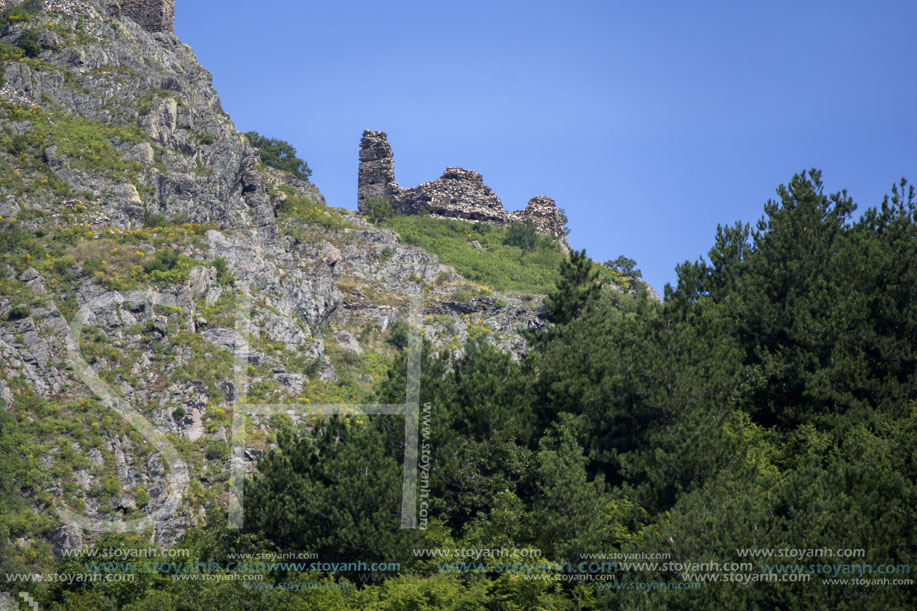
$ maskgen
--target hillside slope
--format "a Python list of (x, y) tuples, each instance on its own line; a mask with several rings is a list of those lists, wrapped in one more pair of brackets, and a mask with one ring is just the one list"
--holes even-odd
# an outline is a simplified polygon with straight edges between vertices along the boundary
[[(367, 399), (401, 345), (409, 297), (423, 294), (422, 328), (434, 346), (458, 350), (475, 334), (517, 354), (526, 348), (519, 329), (542, 327), (539, 293), (512, 292), (525, 285), (485, 271), (471, 282), (432, 254), (352, 212), (328, 207), (317, 186), (266, 166), (222, 108), (208, 72), (198, 64), (191, 49), (169, 33), (145, 31), (105, 0), (51, 0), (5, 11), (0, 18), (0, 227), (0, 408), (5, 446), (29, 449), (3, 478), (0, 508), (17, 563), (40, 563), (96, 534), (62, 524), (78, 513), (85, 524), (128, 528), (139, 518), (154, 542), (171, 543), (190, 525), (206, 520), (206, 505), (226, 503), (230, 452), (227, 436), (234, 402), (353, 402)], [(263, 420), (247, 435), (247, 449), (232, 458), (248, 465), (273, 441), (270, 422)], [(248, 383), (239, 389), (234, 385), (233, 350), (245, 352)], [(501, 253), (519, 253), (511, 265), (516, 275), (535, 257), (508, 245)], [(249, 301), (250, 333), (237, 329), (241, 294)], [(127, 423), (129, 412), (151, 423), (147, 431)], [(551, 262), (563, 256), (548, 243), (539, 252)], [(547, 268), (539, 268), (538, 282), (546, 286)]]

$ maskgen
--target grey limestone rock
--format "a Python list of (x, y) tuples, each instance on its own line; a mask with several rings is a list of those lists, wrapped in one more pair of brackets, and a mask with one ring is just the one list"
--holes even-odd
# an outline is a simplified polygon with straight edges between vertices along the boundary
[(335, 339), (341, 347), (348, 351), (358, 354), (362, 354), (363, 350), (356, 338), (353, 335), (346, 331), (342, 331), (335, 334)]
[[(121, 125), (140, 125), (146, 140), (134, 143), (111, 140), (120, 155), (143, 168), (131, 178), (139, 191), (125, 194), (113, 190), (125, 181), (112, 182), (103, 172), (79, 168), (52, 144), (43, 153), (56, 176), (77, 191), (106, 199), (105, 212), (114, 226), (137, 226), (147, 212), (198, 223), (215, 223), (222, 228), (255, 226), (265, 237), (275, 237), (274, 212), (255, 167), (259, 157), (246, 138), (235, 129), (212, 86), (212, 75), (198, 64), (192, 51), (172, 35), (173, 0), (122, 0), (119, 11), (111, 12), (112, 0), (44, 0), (50, 18), (69, 28), (78, 21), (84, 24), (81, 41), (53, 46), (53, 29), (39, 29), (48, 47), (41, 55), (42, 62), (56, 69), (39, 70), (25, 61), (4, 62), (4, 97), (13, 102), (48, 105), (56, 110), (91, 121)], [(15, 44), (24, 29), (21, 25), (0, 30), (0, 43)], [(313, 201), (324, 201), (316, 186), (299, 180), (299, 186)], [(50, 208), (46, 198), (37, 197), (27, 205), (44, 209)], [(29, 125), (2, 125), (16, 134), (28, 132)]]
[(78, 550), (82, 548), (83, 542), (82, 530), (78, 527), (70, 524), (65, 524), (49, 532), (46, 537), (48, 541), (53, 547), (54, 556), (59, 560), (62, 556), (64, 551), (70, 552)]
[[(4, 592), (0, 592), (0, 611), (20, 611), (19, 601), (11, 595)], [(0, 7), (3, 6), (2, 2), (8, 2), (13, 0), (0, 0)]]

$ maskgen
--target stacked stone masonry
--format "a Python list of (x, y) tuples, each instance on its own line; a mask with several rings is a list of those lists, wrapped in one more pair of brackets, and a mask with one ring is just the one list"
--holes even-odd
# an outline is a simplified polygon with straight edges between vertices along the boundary
[(147, 31), (154, 32), (163, 32), (174, 33), (174, 0), (122, 0), (121, 5), (122, 14), (132, 19)]
[(556, 237), (568, 248), (562, 214), (551, 198), (540, 196), (533, 197), (524, 210), (507, 212), (498, 196), (484, 183), (481, 173), (456, 167), (448, 167), (440, 178), (405, 190), (395, 181), (393, 154), (385, 132), (366, 130), (362, 135), (358, 176), (358, 210), (366, 215), (370, 198), (384, 198), (390, 201), (396, 214), (429, 214), (436, 217), (476, 222), (485, 222), (500, 226), (512, 222), (531, 222), (539, 233)]

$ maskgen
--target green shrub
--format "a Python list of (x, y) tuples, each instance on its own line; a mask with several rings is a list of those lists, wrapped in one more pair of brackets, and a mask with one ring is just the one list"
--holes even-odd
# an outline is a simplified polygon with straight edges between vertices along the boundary
[(21, 228), (18, 224), (0, 221), (0, 254), (8, 254), (17, 252), (26, 249), (29, 240), (32, 236), (29, 232)]
[(60, 257), (52, 259), (52, 269), (58, 274), (64, 276), (68, 276), (69, 274), (68, 270), (77, 264), (73, 256), (66, 256)]
[(195, 139), (198, 144), (205, 145), (212, 145), (215, 141), (215, 136), (209, 133), (202, 131), (195, 133)]
[(36, 33), (30, 30), (24, 33), (20, 38), (17, 45), (24, 50), (23, 51), (26, 57), (33, 58), (37, 57), (41, 51), (41, 47), (38, 42)]
[(174, 249), (169, 248), (161, 249), (156, 252), (153, 260), (145, 264), (144, 268), (147, 273), (151, 273), (155, 271), (165, 272), (174, 269), (178, 263), (179, 255)]
[[(284, 185), (279, 188), (284, 195), (284, 199), (277, 209), (277, 214), (285, 219), (294, 219), (309, 224), (318, 224), (328, 229), (339, 230), (354, 225), (344, 220), (340, 212), (324, 204), (299, 195), (290, 186)], [(306, 239), (301, 229), (290, 224), (285, 224), (283, 229), (301, 243)]]
[(10, 311), (8, 315), (8, 320), (17, 320), (25, 318), (31, 315), (30, 307), (24, 304), (20, 304), (13, 307)]
[(88, 259), (83, 263), (82, 268), (84, 274), (88, 276), (92, 276), (97, 272), (103, 271), (104, 267), (100, 259)]
[(642, 272), (636, 268), (636, 260), (623, 256), (623, 255), (614, 260), (610, 260), (604, 263), (604, 266), (617, 272), (630, 280), (641, 279), (642, 277)]
[(171, 248), (164, 248), (156, 251), (153, 259), (144, 264), (143, 269), (149, 277), (151, 282), (156, 283), (172, 284), (186, 281), (193, 261), (188, 257), (180, 254)]
[(101, 484), (102, 489), (108, 496), (115, 496), (121, 493), (122, 487), (120, 480), (116, 477), (112, 476), (102, 477)]
[(22, 48), (11, 44), (0, 42), (0, 62), (12, 59), (14, 60), (20, 58), (25, 54)]
[(394, 215), (394, 210), (392, 204), (388, 199), (380, 197), (371, 197), (366, 200), (367, 215), (371, 222), (378, 224)]
[(311, 175), (311, 170), (306, 162), (298, 158), (296, 149), (290, 144), (282, 140), (269, 138), (263, 136), (254, 131), (250, 131), (245, 134), (251, 145), (259, 150), (259, 155), (263, 164), (291, 173), (302, 180), (308, 181)]
[(482, 296), (481, 291), (465, 288), (454, 292), (451, 297), (453, 301), (469, 304), (476, 297)]
[(180, 406), (172, 411), (172, 416), (174, 420), (178, 421), (185, 417), (186, 411)]
[(390, 247), (386, 247), (380, 254), (380, 261), (383, 262), (387, 261), (391, 259), (393, 255), (393, 249)]
[(565, 235), (569, 235), (571, 233), (571, 229), (569, 226), (569, 219), (564, 209), (562, 208), (558, 208), (561, 217), (563, 228)]
[(529, 222), (522, 223), (518, 222), (511, 222), (507, 228), (503, 241), (504, 244), (517, 247), (525, 251), (530, 251), (535, 249), (538, 243), (538, 234), (534, 225)]
[(229, 445), (223, 441), (212, 441), (208, 443), (205, 454), (208, 460), (222, 460), (224, 461), (229, 459), (230, 453)]
[(218, 257), (213, 261), (213, 265), (217, 272), (217, 280), (220, 285), (228, 285), (230, 286), (235, 284), (235, 277), (233, 273), (229, 271), (228, 264), (224, 257)]
[(409, 334), (408, 329), (408, 325), (403, 321), (394, 321), (389, 328), (390, 332), (389, 343), (400, 349), (406, 347), (408, 343), (408, 338)]
[(366, 200), (366, 215), (372, 223), (377, 225), (386, 219), (395, 215), (395, 210), (392, 206), (392, 202), (383, 197), (371, 197)]
[(144, 210), (144, 226), (152, 228), (159, 227), (165, 227), (170, 225), (169, 219), (164, 215), (160, 213), (153, 213), (148, 210)]
[(27, 22), (35, 15), (39, 13), (42, 8), (42, 4), (41, 0), (28, 0), (18, 6), (8, 9), (0, 14), (0, 22), (10, 24)]
[(7, 148), (8, 152), (17, 156), (25, 152), (29, 149), (29, 139), (24, 135), (15, 135), (9, 141)]

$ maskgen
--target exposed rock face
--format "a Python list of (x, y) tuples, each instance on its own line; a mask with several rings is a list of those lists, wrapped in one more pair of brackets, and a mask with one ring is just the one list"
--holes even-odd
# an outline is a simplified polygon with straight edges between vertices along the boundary
[[(259, 172), (264, 176), (265, 186), (275, 189), (281, 185), (285, 185), (292, 188), (301, 195), (317, 203), (325, 204), (327, 202), (317, 186), (313, 183), (301, 180), (289, 173), (278, 170), (271, 167), (262, 165)], [(286, 197), (284, 193), (278, 192), (276, 196), (281, 200)]]
[(498, 196), (484, 183), (481, 173), (456, 167), (448, 167), (440, 178), (409, 189), (403, 189), (395, 179), (393, 154), (385, 132), (365, 130), (361, 140), (360, 163), (358, 174), (358, 211), (368, 214), (367, 200), (372, 197), (388, 199), (397, 214), (430, 214), (438, 217), (503, 225), (515, 221), (532, 222), (538, 232), (558, 238), (564, 247), (568, 248), (562, 214), (551, 198), (540, 196), (532, 198), (524, 211), (506, 212)]
[(165, 32), (172, 33), (174, 29), (174, 0), (122, 0), (121, 6), (123, 15), (131, 18), (147, 31), (154, 32)]
[(83, 542), (81, 529), (72, 525), (66, 524), (51, 531), (47, 536), (48, 541), (52, 544), (54, 556), (58, 559), (62, 557), (64, 552), (70, 553), (81, 549)]
[[(251, 174), (260, 158), (223, 110), (209, 72), (198, 64), (192, 50), (171, 34), (174, 0), (122, 0), (120, 19), (110, 0), (46, 0), (44, 14), (71, 29), (76, 22), (83, 23), (82, 38), (42, 50), (39, 60), (57, 69), (37, 69), (24, 62), (4, 62), (4, 98), (25, 106), (42, 104), (43, 99), (55, 109), (94, 122), (126, 126), (137, 125), (142, 129), (143, 141), (133, 144), (124, 141), (116, 144), (117, 154), (136, 164), (120, 183), (135, 183), (140, 193), (128, 193), (109, 184), (102, 172), (87, 170), (78, 160), (69, 158), (60, 146), (51, 146), (42, 153), (56, 176), (92, 200), (100, 200), (113, 226), (130, 227), (141, 224), (145, 211), (191, 222), (213, 222), (223, 227), (256, 226), (272, 237), (274, 214), (264, 183)], [(28, 25), (11, 24), (0, 30), (0, 41), (14, 45)]]

